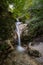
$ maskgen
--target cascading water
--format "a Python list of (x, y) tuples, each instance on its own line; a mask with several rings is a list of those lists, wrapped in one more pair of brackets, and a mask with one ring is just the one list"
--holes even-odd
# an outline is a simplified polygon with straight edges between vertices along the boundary
[(17, 18), (16, 26), (16, 30), (18, 37), (18, 41), (20, 47), (21, 44), (20, 35), (19, 26), (21, 23), (21, 21), (20, 23), (18, 19)]
[(25, 50), (21, 45), (20, 33), (19, 25), (22, 23), (18, 20), (20, 19), (17, 19), (16, 26), (16, 30), (18, 37), (18, 43), (17, 50), (20, 52), (25, 51)]

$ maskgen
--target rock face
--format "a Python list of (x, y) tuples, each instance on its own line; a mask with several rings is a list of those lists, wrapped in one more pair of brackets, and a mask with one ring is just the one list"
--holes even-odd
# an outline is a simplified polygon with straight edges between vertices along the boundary
[(26, 31), (27, 24), (21, 24), (19, 27), (22, 35), (22, 33), (25, 29)]

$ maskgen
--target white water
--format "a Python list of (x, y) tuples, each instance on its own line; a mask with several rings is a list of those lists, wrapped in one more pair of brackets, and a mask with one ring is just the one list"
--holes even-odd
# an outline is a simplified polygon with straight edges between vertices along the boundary
[(21, 23), (21, 21), (20, 23), (18, 19), (17, 18), (16, 26), (16, 30), (18, 37), (18, 41), (19, 47), (21, 44), (20, 35), (19, 26)]
[(20, 19), (17, 19), (16, 26), (16, 30), (18, 37), (18, 43), (17, 50), (20, 52), (25, 51), (25, 50), (21, 45), (20, 33), (19, 25), (22, 23), (18, 20)]

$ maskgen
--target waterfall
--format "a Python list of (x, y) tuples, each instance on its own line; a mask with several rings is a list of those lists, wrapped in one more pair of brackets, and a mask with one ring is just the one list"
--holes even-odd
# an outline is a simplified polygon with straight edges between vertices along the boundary
[(18, 19), (17, 18), (16, 26), (16, 30), (18, 37), (18, 41), (20, 47), (21, 44), (20, 35), (19, 26), (21, 23), (21, 21), (20, 23)]
[(22, 23), (18, 20), (20, 19), (15, 19), (17, 20), (16, 25), (16, 30), (18, 37), (18, 43), (17, 50), (21, 52), (24, 51), (26, 50), (21, 46), (21, 44), (20, 33), (19, 25)]

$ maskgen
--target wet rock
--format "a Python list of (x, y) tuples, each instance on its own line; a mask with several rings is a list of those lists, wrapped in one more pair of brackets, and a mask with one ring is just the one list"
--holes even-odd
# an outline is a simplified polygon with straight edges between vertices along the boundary
[(33, 57), (41, 57), (41, 53), (38, 51), (34, 49), (30, 48), (27, 49), (29, 55)]

